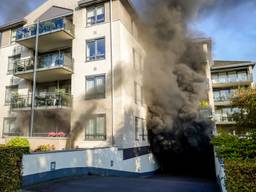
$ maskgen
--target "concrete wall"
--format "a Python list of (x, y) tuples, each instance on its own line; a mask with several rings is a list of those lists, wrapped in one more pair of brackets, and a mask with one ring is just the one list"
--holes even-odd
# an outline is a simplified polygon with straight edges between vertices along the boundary
[(27, 185), (55, 178), (60, 178), (66, 176), (78, 175), (91, 173), (92, 174), (111, 175), (136, 176), (143, 176), (150, 175), (159, 168), (158, 167), (154, 159), (152, 154), (148, 154), (140, 156), (127, 160), (123, 160), (123, 151), (116, 148), (104, 148), (100, 149), (90, 149), (75, 151), (60, 152), (31, 154), (23, 156), (23, 184)]

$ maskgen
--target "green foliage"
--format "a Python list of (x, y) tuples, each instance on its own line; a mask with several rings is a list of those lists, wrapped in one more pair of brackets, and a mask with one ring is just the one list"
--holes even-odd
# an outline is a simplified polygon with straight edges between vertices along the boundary
[(237, 136), (231, 135), (227, 133), (223, 133), (213, 138), (212, 142), (215, 146), (218, 157), (224, 159), (225, 172), (226, 176), (226, 184), (228, 192), (249, 192), (256, 191), (256, 135), (256, 131), (246, 136)]
[(16, 137), (14, 138), (12, 138), (7, 144), (7, 146), (16, 147), (28, 147), (30, 146), (29, 142), (26, 138)]
[(255, 133), (246, 136), (240, 137), (232, 135), (226, 133), (222, 133), (222, 134), (212, 139), (212, 143), (216, 146), (216, 151), (219, 157), (225, 159), (245, 159), (243, 160), (256, 158), (256, 140)]
[(225, 163), (226, 183), (226, 187), (228, 192), (251, 192), (256, 191), (256, 161), (255, 159), (250, 161), (238, 160), (225, 160), (224, 165)]
[(13, 192), (19, 190), (21, 186), (21, 181), (22, 161), (22, 155), (30, 152), (28, 147), (13, 147), (2, 145), (0, 145), (0, 191), (3, 192)]
[(45, 152), (54, 151), (55, 150), (55, 146), (54, 145), (46, 144), (45, 145), (41, 145), (37, 147), (38, 148), (33, 151), (35, 152)]
[(233, 106), (238, 108), (241, 110), (233, 114), (232, 118), (236, 121), (236, 125), (238, 128), (239, 129), (256, 129), (256, 88), (250, 88), (246, 89), (239, 89), (239, 90), (234, 96), (231, 100)]

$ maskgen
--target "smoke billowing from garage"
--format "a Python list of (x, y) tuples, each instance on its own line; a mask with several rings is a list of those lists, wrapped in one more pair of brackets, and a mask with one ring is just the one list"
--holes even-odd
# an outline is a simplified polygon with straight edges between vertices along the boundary
[(202, 0), (195, 0), (191, 1), (185, 0), (146, 0), (144, 3), (144, 16), (145, 24), (143, 30), (148, 34), (143, 36), (147, 55), (145, 63), (144, 75), (145, 97), (149, 110), (147, 124), (152, 149), (155, 154), (157, 159), (162, 163), (171, 155), (183, 155), (188, 152), (198, 152), (206, 150), (209, 146), (211, 128), (211, 124), (199, 118), (199, 109), (200, 101), (207, 98), (208, 87), (205, 73), (206, 69), (206, 53), (204, 52), (202, 44), (192, 39), (189, 35), (191, 32), (187, 30), (187, 23), (196, 15), (199, 10), (206, 2)]

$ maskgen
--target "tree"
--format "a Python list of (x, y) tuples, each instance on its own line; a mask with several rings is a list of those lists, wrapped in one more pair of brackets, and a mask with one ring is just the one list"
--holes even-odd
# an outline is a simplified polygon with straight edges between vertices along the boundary
[(236, 94), (232, 97), (231, 101), (233, 106), (238, 109), (233, 115), (232, 117), (237, 124), (237, 128), (241, 130), (247, 130), (245, 131), (252, 130), (256, 131), (256, 88), (248, 88), (246, 89), (239, 89)]

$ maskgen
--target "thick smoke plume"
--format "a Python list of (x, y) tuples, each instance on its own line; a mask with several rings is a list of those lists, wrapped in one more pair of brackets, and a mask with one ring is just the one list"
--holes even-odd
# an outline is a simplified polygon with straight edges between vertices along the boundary
[(162, 155), (168, 153), (181, 154), (193, 150), (198, 151), (202, 150), (209, 145), (211, 124), (206, 121), (199, 118), (199, 105), (201, 100), (207, 98), (207, 81), (205, 72), (206, 70), (206, 55), (201, 44), (191, 38), (188, 34), (192, 34), (187, 29), (187, 23), (196, 15), (200, 8), (205, 2), (202, 0), (195, 0), (191, 1), (185, 0), (147, 0), (144, 4), (145, 8), (144, 10), (145, 24), (143, 30), (148, 32), (143, 38), (147, 54), (144, 73), (145, 98), (149, 109), (147, 124), (152, 149), (158, 159), (167, 158)]

